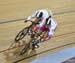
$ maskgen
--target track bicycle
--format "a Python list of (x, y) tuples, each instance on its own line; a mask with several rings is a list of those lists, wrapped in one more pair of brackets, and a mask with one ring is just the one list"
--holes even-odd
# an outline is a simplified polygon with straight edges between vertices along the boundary
[(23, 29), (16, 35), (15, 40), (17, 42), (23, 39), (27, 34), (31, 34), (32, 28), (37, 24), (39, 24), (32, 21), (29, 22), (33, 22), (32, 23), (30, 26), (26, 27)]

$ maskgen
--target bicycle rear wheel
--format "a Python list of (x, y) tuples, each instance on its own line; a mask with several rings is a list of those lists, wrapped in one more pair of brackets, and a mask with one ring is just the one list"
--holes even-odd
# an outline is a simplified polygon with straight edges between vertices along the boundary
[(25, 45), (25, 46), (22, 50), (20, 54), (21, 55), (22, 55), (27, 52), (28, 52), (28, 51), (30, 48), (30, 42), (26, 44)]
[(18, 41), (24, 38), (28, 31), (28, 27), (25, 28), (19, 32), (15, 38), (15, 41)]

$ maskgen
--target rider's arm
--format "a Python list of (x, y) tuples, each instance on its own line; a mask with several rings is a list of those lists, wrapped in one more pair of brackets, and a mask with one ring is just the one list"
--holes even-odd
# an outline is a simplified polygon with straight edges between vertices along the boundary
[(48, 36), (48, 33), (43, 39), (43, 41), (47, 41), (47, 40), (51, 39), (52, 36)]
[(47, 40), (51, 39), (51, 38), (53, 35), (53, 31), (51, 30), (47, 32), (46, 33), (43, 38), (43, 41), (47, 41)]
[(37, 31), (39, 27), (38, 26), (37, 24), (32, 30), (33, 31)]
[(31, 20), (36, 17), (36, 13), (39, 11), (34, 12), (31, 16), (30, 16), (25, 20)]

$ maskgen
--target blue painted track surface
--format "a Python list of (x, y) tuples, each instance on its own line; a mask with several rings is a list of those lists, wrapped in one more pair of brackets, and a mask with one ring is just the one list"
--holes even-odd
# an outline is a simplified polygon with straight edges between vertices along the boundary
[(60, 63), (64, 61), (65, 61), (70, 58), (75, 57), (75, 48), (68, 48), (70, 49), (63, 50), (57, 53), (48, 55), (44, 57), (37, 59), (31, 62), (32, 63)]

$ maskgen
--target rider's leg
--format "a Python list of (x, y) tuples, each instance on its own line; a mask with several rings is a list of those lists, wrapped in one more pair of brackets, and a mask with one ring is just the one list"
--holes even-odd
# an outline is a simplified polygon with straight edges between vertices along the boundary
[(36, 42), (37, 44), (35, 46), (36, 48), (40, 47), (40, 46), (43, 42), (41, 39), (43, 38), (46, 33), (47, 32), (38, 33), (41, 35), (39, 37), (38, 35)]

